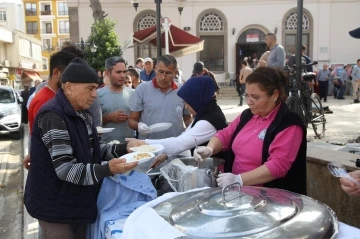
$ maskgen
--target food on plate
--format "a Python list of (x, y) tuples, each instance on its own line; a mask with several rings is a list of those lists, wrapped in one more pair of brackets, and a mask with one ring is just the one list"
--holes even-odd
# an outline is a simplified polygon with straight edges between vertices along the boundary
[(138, 153), (140, 154), (135, 154), (133, 157), (134, 159), (139, 160), (152, 157), (150, 154), (146, 153)]
[(135, 147), (134, 150), (144, 152), (154, 152), (158, 149), (156, 147), (149, 145), (140, 145), (142, 146)]
[(120, 141), (116, 140), (113, 140), (108, 143), (109, 144), (111, 145), (116, 144), (120, 144)]

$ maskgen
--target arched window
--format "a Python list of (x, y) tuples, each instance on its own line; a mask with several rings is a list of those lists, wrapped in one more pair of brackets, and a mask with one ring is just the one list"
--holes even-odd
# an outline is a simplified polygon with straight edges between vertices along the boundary
[(209, 13), (204, 15), (200, 21), (200, 32), (219, 31), (223, 31), (224, 27), (223, 25), (224, 25), (222, 20), (220, 16), (213, 12), (211, 12)]
[[(156, 14), (155, 12), (151, 10), (147, 10), (138, 14), (134, 21), (134, 32), (136, 31), (143, 30), (152, 26), (156, 25)], [(143, 43), (145, 44), (138, 45), (135, 49), (135, 59), (139, 58), (140, 57), (144, 58), (147, 57), (156, 58), (157, 56), (157, 51), (156, 47)]]
[(200, 53), (200, 61), (204, 62), (205, 67), (211, 71), (215, 71), (220, 72), (226, 71), (227, 65), (227, 46), (226, 21), (225, 17), (221, 12), (216, 9), (208, 9), (203, 12), (198, 16), (197, 23), (197, 33), (202, 40), (204, 40), (204, 49)]
[[(283, 41), (286, 53), (287, 58), (292, 55), (296, 53), (296, 42), (297, 20), (297, 9), (290, 9), (285, 15), (283, 19)], [(311, 57), (312, 43), (312, 20), (310, 12), (305, 9), (304, 10), (302, 21), (302, 27), (303, 31), (302, 40), (302, 44), (306, 45), (307, 47), (305, 54)]]
[[(297, 12), (294, 12), (289, 15), (288, 16), (286, 20), (285, 26), (285, 30), (296, 30), (297, 28)], [(308, 30), (310, 28), (310, 24), (309, 17), (305, 14), (303, 14), (303, 18), (302, 29), (304, 30)]]
[(148, 13), (139, 17), (137, 24), (137, 30), (142, 30), (153, 26), (156, 25), (156, 16), (154, 14)]

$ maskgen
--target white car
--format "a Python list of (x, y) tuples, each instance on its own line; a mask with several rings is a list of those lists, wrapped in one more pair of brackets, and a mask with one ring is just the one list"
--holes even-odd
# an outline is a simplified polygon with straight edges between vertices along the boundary
[(0, 134), (12, 134), (15, 139), (21, 139), (23, 134), (23, 129), (21, 119), (22, 114), (21, 111), (21, 104), (23, 100), (19, 94), (15, 92), (13, 88), (8, 86), (0, 86)]

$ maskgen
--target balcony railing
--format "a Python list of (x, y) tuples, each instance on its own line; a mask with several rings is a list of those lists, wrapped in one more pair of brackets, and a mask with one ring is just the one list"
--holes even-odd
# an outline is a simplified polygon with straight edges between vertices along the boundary
[(52, 29), (41, 29), (41, 33), (45, 34), (49, 34), (53, 33)]
[(59, 31), (60, 34), (65, 34), (70, 33), (69, 28), (60, 28)]
[(26, 10), (26, 16), (36, 16), (37, 14), (36, 10)]
[(37, 34), (38, 32), (38, 30), (36, 29), (27, 29), (27, 34)]
[(68, 12), (68, 10), (59, 10), (58, 13), (59, 16), (68, 15), (69, 15)]
[(43, 10), (45, 11), (41, 11), (41, 15), (51, 15), (51, 10)]

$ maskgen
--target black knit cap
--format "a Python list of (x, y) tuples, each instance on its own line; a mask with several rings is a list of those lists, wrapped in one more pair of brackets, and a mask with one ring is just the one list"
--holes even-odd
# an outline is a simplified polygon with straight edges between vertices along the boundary
[(75, 83), (94, 83), (99, 84), (100, 82), (99, 78), (97, 74), (87, 63), (87, 62), (82, 59), (78, 57), (73, 60), (70, 63), (65, 69), (63, 73), (62, 74), (61, 82), (64, 83), (68, 82)]

